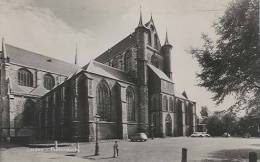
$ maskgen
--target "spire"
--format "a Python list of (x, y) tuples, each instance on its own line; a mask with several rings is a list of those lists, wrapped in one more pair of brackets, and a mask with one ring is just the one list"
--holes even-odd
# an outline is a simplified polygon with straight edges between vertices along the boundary
[(138, 27), (142, 27), (143, 26), (142, 15), (142, 7), (140, 5), (140, 17)]
[(74, 64), (77, 65), (78, 65), (78, 44), (76, 42), (76, 47), (75, 60)]
[(166, 34), (165, 41), (164, 45), (169, 45), (170, 44), (168, 40), (168, 33), (166, 28)]
[(153, 16), (151, 11), (150, 22), (153, 22)]
[(3, 36), (2, 39), (2, 53), (4, 58), (8, 57), (6, 55), (5, 44), (5, 40)]

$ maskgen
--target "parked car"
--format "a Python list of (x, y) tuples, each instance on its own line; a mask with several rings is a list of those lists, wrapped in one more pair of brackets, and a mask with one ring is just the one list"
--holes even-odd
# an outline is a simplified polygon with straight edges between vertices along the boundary
[(193, 135), (192, 133), (190, 137), (210, 137), (210, 135), (205, 132), (194, 132)]
[(225, 137), (230, 137), (230, 134), (226, 132), (222, 135)]
[(134, 142), (135, 141), (142, 141), (140, 142), (145, 141), (147, 141), (148, 138), (146, 134), (144, 133), (138, 133), (134, 134), (134, 135), (130, 137), (130, 141)]

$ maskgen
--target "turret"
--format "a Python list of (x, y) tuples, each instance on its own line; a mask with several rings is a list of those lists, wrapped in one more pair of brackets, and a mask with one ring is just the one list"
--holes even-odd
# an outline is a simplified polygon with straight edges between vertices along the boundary
[(169, 43), (168, 38), (168, 34), (166, 30), (166, 33), (165, 42), (161, 49), (162, 50), (162, 54), (164, 58), (164, 71), (167, 76), (172, 79), (171, 63), (171, 51), (173, 46)]
[(135, 30), (136, 35), (137, 53), (137, 66), (138, 80), (138, 84), (141, 85), (147, 85), (147, 65), (146, 67), (147, 62), (146, 45), (148, 37), (149, 30), (148, 28), (144, 26), (142, 18), (142, 13), (140, 9), (140, 16), (138, 25)]
[(140, 16), (139, 23), (135, 30), (136, 37), (137, 53), (137, 71), (138, 97), (138, 101), (139, 113), (138, 120), (139, 126), (138, 128), (140, 132), (146, 132), (148, 127), (148, 91), (147, 82), (148, 78), (147, 69), (147, 59), (146, 44), (147, 42), (149, 29), (148, 29), (143, 25), (141, 9), (140, 11)]

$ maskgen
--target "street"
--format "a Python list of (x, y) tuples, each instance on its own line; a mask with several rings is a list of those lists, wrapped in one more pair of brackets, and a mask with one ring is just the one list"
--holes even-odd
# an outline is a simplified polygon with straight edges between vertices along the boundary
[(80, 143), (80, 152), (77, 153), (67, 150), (75, 146), (68, 146), (62, 147), (62, 151), (53, 152), (41, 150), (35, 151), (25, 147), (15, 147), (7, 149), (1, 149), (1, 157), (3, 162), (10, 162), (19, 159), (19, 162), (27, 161), (28, 162), (37, 160), (38, 162), (46, 160), (51, 161), (60, 161), (64, 162), (71, 161), (94, 161), (107, 162), (105, 161), (114, 162), (118, 161), (129, 162), (181, 162), (181, 149), (184, 147), (188, 149), (188, 161), (191, 162), (209, 162), (214, 161), (221, 162), (225, 161), (242, 162), (248, 160), (248, 152), (253, 151), (257, 152), (260, 158), (260, 139), (256, 138), (212, 138), (214, 137), (205, 138), (177, 137), (172, 138), (157, 138), (153, 140), (149, 140), (146, 142), (131, 142), (119, 140), (119, 158), (113, 158), (113, 146), (114, 140), (104, 141), (100, 142), (100, 156), (94, 156), (94, 143)]

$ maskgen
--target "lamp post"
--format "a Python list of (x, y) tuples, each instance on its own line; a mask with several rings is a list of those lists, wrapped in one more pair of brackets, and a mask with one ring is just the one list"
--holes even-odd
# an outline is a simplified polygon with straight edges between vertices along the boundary
[(94, 117), (95, 118), (96, 130), (96, 137), (95, 150), (95, 156), (99, 155), (99, 149), (98, 136), (98, 120), (100, 117), (100, 116), (96, 114)]

